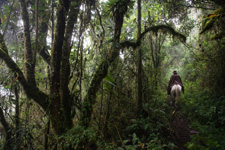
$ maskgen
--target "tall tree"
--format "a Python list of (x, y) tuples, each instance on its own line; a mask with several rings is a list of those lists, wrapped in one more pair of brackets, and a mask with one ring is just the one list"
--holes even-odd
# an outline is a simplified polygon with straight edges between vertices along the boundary
[[(4, 150), (12, 149), (12, 147), (13, 147), (11, 138), (12, 134), (12, 128), (11, 128), (9, 123), (7, 121), (4, 115), (3, 109), (1, 108), (0, 109), (0, 119), (1, 123), (3, 126), (5, 133), (6, 137), (5, 135), (5, 139)], [(1, 107), (3, 106), (0, 106), (0, 108)]]
[[(68, 68), (68, 60), (70, 49), (70, 45), (74, 24), (76, 23), (79, 12), (79, 8), (81, 1), (77, 1), (71, 8), (69, 13), (70, 1), (64, 0), (60, 0), (57, 10), (57, 20), (55, 32), (55, 36), (53, 45), (50, 64), (51, 68), (50, 96), (40, 90), (37, 86), (35, 80), (34, 67), (33, 60), (35, 56), (33, 55), (33, 51), (31, 47), (30, 33), (29, 20), (27, 8), (25, 1), (21, 0), (20, 2), (21, 10), (21, 15), (23, 19), (24, 23), (24, 44), (25, 52), (24, 50), (25, 58), (25, 77), (21, 70), (8, 54), (8, 51), (3, 39), (2, 34), (0, 34), (1, 44), (1, 58), (3, 58), (10, 69), (16, 73), (19, 81), (27, 95), (40, 105), (50, 116), (53, 128), (56, 134), (61, 134), (68, 129), (72, 127), (72, 117), (70, 116), (71, 104), (70, 106), (71, 101), (69, 92), (68, 91), (68, 79), (69, 77), (68, 72), (70, 72)], [(68, 22), (66, 23), (67, 14), (68, 16)]]
[[(138, 110), (140, 111), (142, 107), (142, 52), (141, 47), (140, 45), (137, 49), (138, 53), (138, 57), (137, 68), (138, 72), (137, 76), (138, 84), (138, 92), (137, 96), (138, 106)], [(138, 6), (138, 29), (137, 38), (139, 38), (141, 33), (141, 0), (138, 0), (137, 4)]]
[(97, 92), (99, 89), (101, 82), (105, 77), (107, 74), (108, 69), (109, 67), (119, 55), (120, 49), (120, 39), (121, 31), (123, 23), (124, 16), (127, 11), (130, 0), (123, 0), (125, 1), (119, 2), (119, 1), (114, 4), (112, 8), (113, 8), (112, 11), (114, 22), (115, 22), (113, 36), (113, 45), (112, 45), (108, 54), (107, 59), (104, 59), (98, 68), (94, 75), (89, 88), (86, 96), (84, 100), (82, 118), (82, 123), (80, 123), (86, 127), (88, 127), (90, 122), (93, 110), (93, 105), (94, 105), (96, 101), (95, 102)]
[[(56, 135), (61, 135), (73, 127), (73, 120), (72, 111), (73, 101), (76, 97), (69, 84), (77, 84), (71, 78), (70, 61), (71, 55), (72, 41), (74, 30), (79, 30), (74, 26), (77, 22), (80, 11), (83, 11), (84, 1), (80, 0), (73, 1), (67, 0), (59, 0), (58, 2), (56, 18), (56, 23), (54, 29), (54, 40), (51, 49), (51, 55), (48, 54), (46, 41), (48, 29), (48, 25), (49, 17), (47, 17), (47, 21), (38, 23), (41, 16), (36, 22), (36, 34), (39, 38), (36, 37), (36, 44), (43, 41), (43, 45), (36, 46), (36, 49), (33, 48), (32, 43), (31, 25), (29, 15), (33, 11), (28, 11), (30, 8), (29, 3), (26, 3), (25, 0), (20, 0), (21, 14), (24, 24), (23, 23), (24, 32), (24, 57), (25, 71), (22, 70), (9, 54), (8, 49), (4, 41), (2, 34), (0, 32), (0, 57), (13, 72), (15, 72), (16, 76), (27, 96), (35, 101), (39, 105), (41, 106), (44, 111), (49, 117), (51, 121), (51, 125)], [(121, 33), (125, 14), (132, 5), (131, 0), (125, 0), (121, 1), (115, 0), (111, 0), (109, 3), (114, 24), (113, 25), (113, 31), (111, 44), (107, 56), (103, 59), (95, 72), (93, 73), (91, 82), (83, 101), (80, 124), (87, 128), (89, 125), (93, 111), (94, 104), (96, 103), (96, 96), (102, 81), (106, 76), (109, 68), (119, 55), (122, 48), (131, 47), (135, 49), (140, 45), (141, 41), (145, 34), (151, 31), (157, 32), (160, 30), (164, 30), (168, 31), (174, 35), (184, 37), (171, 28), (165, 25), (157, 26), (148, 28), (141, 34), (141, 23), (139, 23), (139, 31), (136, 42), (128, 41), (121, 42)], [(36, 64), (35, 62), (36, 56), (35, 52), (37, 48), (37, 51), (50, 66), (50, 76), (49, 91), (44, 92), (36, 82), (35, 78), (37, 78), (35, 68)], [(92, 9), (90, 7), (95, 5), (94, 1), (86, 1), (86, 5), (91, 5), (86, 8)], [(91, 19), (91, 11), (87, 10), (87, 16), (88, 20)], [(43, 1), (39, 1), (39, 6), (42, 6)], [(142, 16), (139, 16), (139, 22), (140, 22)], [(47, 13), (47, 11), (45, 12), (39, 11), (43, 13)], [(89, 23), (85, 21), (85, 25)], [(39, 23), (41, 27), (37, 27)], [(41, 37), (45, 37), (44, 41)], [(79, 84), (75, 85), (79, 87)], [(80, 69), (82, 70), (84, 66)], [(83, 59), (83, 56), (80, 61)]]

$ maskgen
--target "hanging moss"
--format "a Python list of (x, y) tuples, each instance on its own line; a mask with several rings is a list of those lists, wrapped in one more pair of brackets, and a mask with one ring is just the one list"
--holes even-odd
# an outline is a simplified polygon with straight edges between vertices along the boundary
[(180, 41), (185, 42), (186, 40), (186, 36), (180, 33), (175, 31), (172, 27), (165, 25), (157, 25), (159, 26), (154, 26), (146, 29), (143, 33), (142, 32), (139, 38), (138, 38), (136, 42), (132, 42), (135, 40), (127, 41), (125, 41), (121, 43), (120, 44), (120, 45), (122, 48), (127, 47), (127, 48), (131, 47), (135, 49), (136, 48), (141, 44), (141, 41), (143, 37), (144, 37), (146, 33), (150, 32), (154, 32), (156, 34), (159, 32), (167, 33), (171, 35), (175, 38), (178, 38)]

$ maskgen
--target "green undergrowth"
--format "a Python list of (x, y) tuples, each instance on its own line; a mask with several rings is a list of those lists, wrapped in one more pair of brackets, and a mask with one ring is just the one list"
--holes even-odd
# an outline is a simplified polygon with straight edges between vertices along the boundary
[(126, 137), (124, 140), (124, 145), (119, 148), (121, 149), (123, 148), (128, 149), (147, 149), (156, 150), (173, 149), (176, 147), (175, 146), (171, 139), (170, 140), (169, 125), (170, 115), (167, 114), (167, 108), (166, 110), (167, 104), (163, 101), (155, 97), (151, 100), (149, 104), (145, 104), (143, 107), (142, 114), (141, 116), (130, 120), (130, 123), (125, 130)]
[(96, 149), (96, 142), (98, 139), (97, 132), (91, 129), (85, 129), (85, 128), (81, 126), (77, 126), (73, 128), (66, 133), (59, 137), (58, 138), (58, 144), (64, 148), (65, 149), (87, 149), (85, 148), (92, 149)]
[[(170, 97), (163, 91), (152, 96), (151, 100), (144, 104), (141, 112), (135, 112), (134, 109), (124, 105), (123, 111), (125, 109), (127, 113), (120, 116), (121, 122), (115, 119), (115, 114), (111, 114), (111, 118), (109, 121), (109, 131), (110, 136), (108, 138), (104, 137), (101, 130), (97, 130), (96, 126), (91, 126), (90, 128), (86, 129), (80, 126), (75, 127), (59, 138), (58, 142), (67, 147), (71, 146), (77, 149), (101, 149), (112, 150), (116, 149), (120, 150), (124, 149), (129, 150), (143, 149), (154, 150), (173, 150), (179, 149), (173, 137), (176, 131), (171, 125), (174, 115), (173, 113), (174, 109), (169, 102)], [(189, 120), (188, 124), (191, 132), (196, 133), (191, 135), (191, 141), (184, 145), (190, 150), (221, 150), (225, 149), (225, 139), (224, 135), (225, 131), (225, 96), (205, 90), (199, 90), (197, 83), (186, 82), (185, 85), (185, 94), (182, 94), (180, 104), (179, 102), (180, 109), (175, 113)], [(116, 106), (113, 110), (117, 110)]]
[(205, 89), (203, 90), (198, 89), (198, 88), (197, 84), (193, 83), (189, 83), (185, 86), (187, 87), (187, 91), (185, 95), (183, 97), (183, 106), (182, 111), (185, 112), (188, 117), (190, 121), (190, 127), (192, 131), (197, 132), (191, 136), (192, 140), (188, 143), (186, 145), (188, 149), (193, 150), (199, 150), (197, 149), (206, 150), (221, 150), (225, 149), (225, 135), (224, 137), (225, 129), (225, 96)]
[(172, 117), (170, 113), (172, 107), (168, 103), (164, 96), (157, 96), (153, 96), (152, 100), (144, 104), (142, 111), (138, 113), (134, 111), (131, 114), (132, 110), (129, 110), (129, 115), (124, 116), (124, 120), (123, 125), (116, 122), (111, 122), (110, 126), (112, 129), (114, 125), (117, 124), (117, 129), (114, 130), (114, 135), (109, 136), (112, 138), (106, 140), (102, 135), (100, 131), (96, 130), (95, 126), (90, 127), (90, 128), (85, 130), (82, 126), (77, 126), (70, 130), (65, 134), (58, 138), (59, 143), (66, 148), (72, 147), (75, 149), (97, 149), (116, 150), (114, 149), (123, 150), (123, 149), (130, 150), (143, 149), (156, 150), (173, 149), (177, 148), (170, 137), (170, 128), (169, 121)]

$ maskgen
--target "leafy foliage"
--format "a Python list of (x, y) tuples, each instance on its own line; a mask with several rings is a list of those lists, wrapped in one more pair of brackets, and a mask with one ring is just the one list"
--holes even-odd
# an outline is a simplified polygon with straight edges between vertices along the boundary
[(188, 149), (220, 149), (224, 147), (224, 138), (223, 134), (225, 130), (224, 126), (225, 124), (225, 113), (224, 108), (225, 98), (224, 96), (220, 96), (214, 93), (205, 90), (201, 92), (195, 92), (190, 94), (186, 94), (184, 98), (185, 98), (185, 108), (189, 110), (189, 112), (193, 112), (188, 114), (190, 119), (192, 119), (192, 121), (191, 128), (197, 131), (198, 132), (197, 134), (192, 136), (192, 141), (187, 144)]
[[(218, 25), (219, 27), (220, 28), (216, 30), (223, 30), (222, 25), (221, 23), (224, 22), (224, 18), (225, 8), (220, 8), (216, 10), (212, 13), (214, 14), (210, 14), (204, 18), (202, 25), (202, 31), (199, 33), (202, 34), (210, 29), (214, 27), (215, 29)], [(222, 38), (222, 36), (220, 32), (218, 35), (213, 35), (215, 36), (211, 38), (214, 39), (217, 37), (218, 39), (218, 37)]]
[[(67, 17), (64, 21), (77, 20), (76, 24), (71, 27), (71, 39), (63, 38), (60, 42), (65, 41), (64, 45), (68, 41), (69, 53), (66, 63), (70, 66), (63, 66), (61, 61), (67, 58), (63, 56), (58, 62), (65, 71), (61, 81), (57, 83), (59, 94), (49, 94), (51, 90), (51, 75), (57, 72), (49, 66), (53, 57), (50, 53), (53, 48), (51, 41), (55, 29), (53, 25), (58, 26), (63, 20), (56, 21), (56, 10), (62, 1), (49, 1), (41, 0), (38, 11), (39, 17), (39, 34), (34, 30), (37, 26), (35, 22), (36, 6), (32, 1), (26, 1), (30, 24), (31, 48), (34, 53), (36, 43), (40, 54), (36, 55), (35, 78), (38, 87), (31, 94), (35, 93), (39, 88), (47, 98), (59, 96), (59, 98), (44, 105), (45, 110), (36, 103), (43, 98), (41, 97), (34, 101), (28, 98), (19, 84), (21, 78), (20, 74), (8, 70), (6, 64), (0, 59), (0, 97), (2, 114), (0, 120), (4, 125), (0, 127), (2, 137), (1, 142), (7, 150), (8, 143), (15, 149), (74, 149), (126, 149), (130, 150), (143, 149), (159, 150), (168, 149), (181, 149), (185, 147), (190, 150), (199, 149), (224, 149), (225, 145), (224, 139), (225, 125), (225, 82), (224, 19), (224, 1), (216, 0), (207, 1), (189, 0), (158, 0), (150, 1), (142, 0), (142, 37), (135, 43), (137, 39), (137, 12), (136, 1), (132, 0), (87, 1), (76, 1), (70, 5), (75, 8), (71, 16), (78, 16), (70, 20), (67, 13), (61, 17)], [(3, 34), (0, 45), (1, 57), (10, 58), (10, 62), (18, 66), (18, 70), (24, 72), (25, 68), (24, 59), (24, 42), (23, 23), (19, 14), (20, 7), (18, 1), (11, 0), (1, 1), (0, 6), (1, 24), (0, 29)], [(184, 84), (185, 92), (182, 96), (179, 105), (182, 109), (176, 109), (170, 105), (170, 97), (165, 94), (169, 78), (174, 68), (178, 71)], [(135, 49), (139, 43), (142, 50), (143, 109), (137, 112), (137, 53)], [(115, 18), (120, 17), (121, 11), (125, 14), (125, 18), (120, 18), (121, 34), (116, 41), (123, 41), (119, 43), (113, 42), (116, 25)], [(93, 108), (90, 114), (90, 126), (86, 128), (80, 124), (84, 109), (88, 110)], [(88, 102), (88, 106), (84, 108), (84, 100), (90, 88), (95, 96), (92, 104)], [(59, 123), (64, 132), (57, 136), (53, 129), (55, 123)], [(105, 73), (100, 72), (95, 78), (96, 71), (103, 62), (103, 68), (107, 66)], [(187, 132), (175, 128), (184, 122)], [(118, 58), (109, 60), (114, 49)], [(69, 83), (62, 87), (64, 80), (67, 74)], [(90, 85), (94, 78), (98, 79), (95, 87)], [(54, 107), (60, 106), (57, 111), (49, 111)], [(180, 132), (185, 134), (187, 140), (182, 139)], [(71, 122), (63, 119), (71, 115)], [(190, 139), (189, 129), (194, 132)], [(39, 42), (34, 42), (37, 34)], [(69, 25), (68, 21), (61, 26)], [(56, 118), (57, 113), (62, 117)], [(82, 2), (78, 7), (77, 2)], [(55, 54), (61, 54), (57, 50)], [(221, 4), (220, 8), (216, 4)], [(14, 109), (19, 109), (18, 113)], [(55, 119), (54, 124), (51, 119)], [(15, 86), (18, 90), (16, 93)]]
[(81, 126), (76, 126), (78, 127), (75, 127), (70, 130), (65, 134), (59, 137), (58, 136), (59, 145), (64, 145), (62, 146), (66, 149), (73, 147), (75, 149), (96, 149), (96, 142), (98, 137), (96, 132), (90, 129), (86, 130)]

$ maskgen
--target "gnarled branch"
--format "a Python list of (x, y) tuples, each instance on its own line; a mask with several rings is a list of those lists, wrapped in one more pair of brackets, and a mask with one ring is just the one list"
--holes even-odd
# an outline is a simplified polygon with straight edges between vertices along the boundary
[(144, 32), (142, 32), (138, 39), (137, 39), (135, 43), (134, 40), (121, 42), (120, 45), (121, 48), (126, 48), (124, 47), (128, 48), (131, 47), (135, 49), (141, 44), (141, 42), (142, 38), (146, 35), (145, 34), (151, 31), (155, 33), (159, 32), (160, 31), (165, 32), (170, 34), (174, 37), (176, 37), (183, 42), (187, 41), (186, 40), (186, 37), (180, 33), (175, 31), (172, 27), (165, 25), (157, 25), (159, 26), (155, 26), (147, 28)]
[(23, 72), (21, 70), (18, 66), (12, 59), (8, 54), (7, 52), (8, 52), (7, 48), (4, 43), (2, 34), (0, 32), (0, 58), (4, 60), (4, 61), (8, 67), (9, 68), (14, 72), (16, 72), (17, 76), (17, 77), (25, 92), (27, 96), (31, 98), (37, 103), (46, 111), (49, 105), (49, 97), (38, 88), (31, 83), (27, 81), (25, 77), (24, 76)]

